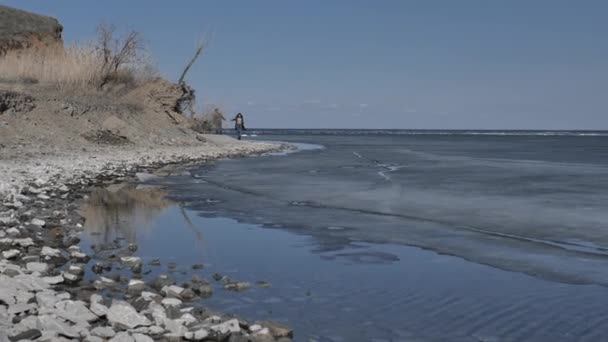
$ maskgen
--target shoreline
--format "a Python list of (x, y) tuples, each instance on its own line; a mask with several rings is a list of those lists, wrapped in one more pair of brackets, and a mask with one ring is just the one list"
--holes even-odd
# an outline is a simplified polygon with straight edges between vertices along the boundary
[[(15, 157), (0, 160), (0, 303), (0, 341), (16, 341), (24, 339), (40, 341), (79, 339), (92, 342), (109, 341), (178, 341), (182, 340), (235, 341), (290, 341), (294, 336), (290, 328), (273, 322), (258, 322), (254, 324), (228, 316), (219, 316), (194, 303), (205, 296), (209, 286), (207, 281), (199, 278), (178, 286), (168, 277), (160, 277), (148, 283), (141, 280), (142, 260), (135, 256), (136, 246), (116, 244), (117, 256), (111, 261), (97, 262), (90, 271), (84, 267), (93, 255), (84, 254), (79, 245), (84, 219), (78, 211), (82, 201), (94, 188), (127, 181), (169, 166), (211, 162), (225, 158), (249, 157), (284, 150), (287, 144), (259, 142), (241, 142), (221, 136), (205, 136), (206, 143), (197, 146), (93, 147), (47, 152), (34, 152), (29, 156), (18, 150), (11, 151)], [(112, 279), (102, 276), (112, 266), (131, 268), (131, 276)], [(94, 281), (85, 280), (85, 272), (89, 278), (93, 277)]]

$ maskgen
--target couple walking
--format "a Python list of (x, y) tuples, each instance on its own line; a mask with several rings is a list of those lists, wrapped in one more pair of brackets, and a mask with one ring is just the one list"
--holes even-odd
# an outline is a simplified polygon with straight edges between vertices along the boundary
[[(212, 116), (212, 121), (216, 134), (222, 134), (222, 123), (225, 119), (223, 115), (216, 107)], [(235, 121), (235, 131), (237, 132), (237, 136), (238, 140), (241, 140), (241, 135), (242, 131), (246, 130), (244, 123), (244, 118), (242, 113), (238, 113), (231, 121)]]

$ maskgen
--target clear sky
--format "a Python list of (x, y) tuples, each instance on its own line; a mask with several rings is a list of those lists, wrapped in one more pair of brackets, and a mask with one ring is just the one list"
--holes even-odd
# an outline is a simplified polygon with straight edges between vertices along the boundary
[(518, 0), (501, 1), (481, 0), (408, 0), (196, 1), (106, 0), (102, 1), (68, 0), (58, 1), (0, 0), (3, 4), (56, 17), (64, 26), (64, 39), (68, 43), (92, 38), (99, 21), (142, 32), (159, 68), (165, 76), (175, 80), (193, 51), (196, 39), (205, 34), (211, 38), (208, 50), (189, 75), (188, 80), (197, 90), (200, 104), (215, 103), (223, 105), (230, 114), (240, 110), (245, 114), (249, 125), (254, 127), (355, 128), (608, 129), (608, 1)]

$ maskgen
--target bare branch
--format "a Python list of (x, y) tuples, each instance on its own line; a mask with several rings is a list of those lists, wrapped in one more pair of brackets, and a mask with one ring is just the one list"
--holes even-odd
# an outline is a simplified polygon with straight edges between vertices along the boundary
[(183, 71), (178, 81), (178, 84), (182, 84), (184, 83), (184, 79), (187, 73), (191, 67), (202, 53), (203, 52), (205, 47), (206, 47), (206, 42), (202, 39), (197, 45), (194, 56), (186, 66)]

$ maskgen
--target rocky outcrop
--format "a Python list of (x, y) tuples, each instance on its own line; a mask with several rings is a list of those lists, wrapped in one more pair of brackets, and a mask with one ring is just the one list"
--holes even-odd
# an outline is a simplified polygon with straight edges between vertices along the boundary
[(63, 28), (55, 18), (40, 15), (0, 5), (0, 56), (11, 50), (31, 48), (38, 48), (48, 46), (62, 46), (62, 32)]

